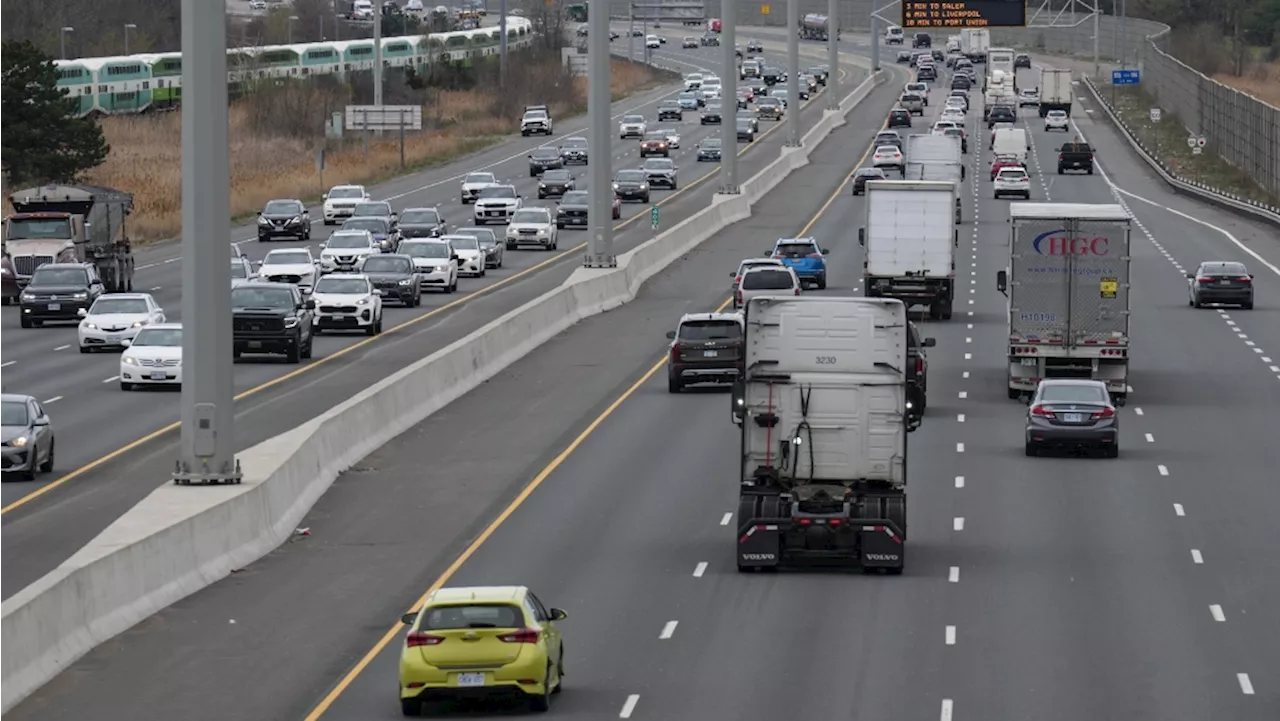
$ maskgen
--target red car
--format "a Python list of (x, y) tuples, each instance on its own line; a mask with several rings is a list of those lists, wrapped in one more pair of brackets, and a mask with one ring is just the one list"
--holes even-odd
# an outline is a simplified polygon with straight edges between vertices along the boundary
[(1012, 156), (997, 156), (991, 164), (990, 175), (991, 180), (994, 181), (999, 172), (1002, 168), (1011, 167), (1026, 169), (1025, 163)]

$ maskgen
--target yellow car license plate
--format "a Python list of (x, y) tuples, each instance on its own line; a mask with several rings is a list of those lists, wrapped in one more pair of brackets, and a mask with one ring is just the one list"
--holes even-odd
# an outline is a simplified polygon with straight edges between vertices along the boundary
[(459, 673), (457, 676), (457, 685), (460, 687), (471, 687), (484, 686), (486, 682), (486, 673)]

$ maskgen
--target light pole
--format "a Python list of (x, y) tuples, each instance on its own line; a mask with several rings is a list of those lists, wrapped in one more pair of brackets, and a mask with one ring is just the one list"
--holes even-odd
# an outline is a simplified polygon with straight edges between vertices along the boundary
[(288, 44), (293, 45), (293, 33), (294, 25), (299, 19), (297, 15), (292, 15), (288, 17)]
[(74, 28), (69, 26), (64, 26), (60, 28), (60, 59), (66, 60), (66, 35), (70, 32), (74, 32)]
[(136, 24), (130, 23), (126, 23), (124, 26), (124, 55), (128, 56), (130, 53), (130, 30), (134, 30), (137, 28)]

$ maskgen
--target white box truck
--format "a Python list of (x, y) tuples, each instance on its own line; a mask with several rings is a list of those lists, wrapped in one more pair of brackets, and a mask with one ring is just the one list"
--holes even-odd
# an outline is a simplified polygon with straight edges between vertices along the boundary
[(907, 136), (905, 155), (906, 159), (904, 180), (950, 182), (956, 184), (957, 188), (955, 203), (955, 221), (958, 225), (962, 220), (959, 186), (966, 177), (966, 168), (964, 163), (960, 138), (941, 134), (917, 135)]
[(961, 53), (974, 64), (985, 63), (987, 51), (990, 47), (990, 32), (986, 29), (970, 29), (961, 30)]
[(906, 307), (896, 300), (821, 296), (758, 296), (747, 302), (744, 370), (733, 391), (734, 420), (740, 427), (740, 502), (737, 515), (737, 564), (740, 572), (810, 563), (883, 569), (895, 575), (904, 569), (906, 535), (907, 433), (920, 425), (916, 389), (907, 381), (908, 327)]
[(1039, 115), (1044, 118), (1050, 110), (1064, 110), (1070, 115), (1073, 102), (1073, 92), (1071, 72), (1069, 69), (1059, 69), (1047, 68), (1041, 70), (1040, 77)]
[(1104, 381), (1118, 406), (1124, 403), (1128, 392), (1130, 305), (1130, 215), (1122, 206), (1112, 204), (1016, 203), (1010, 204), (1010, 258), (1008, 268), (997, 273), (997, 289), (1008, 298), (1008, 397), (1015, 398), (1032, 394), (1041, 380), (1047, 378), (1077, 378)]
[(866, 182), (866, 223), (859, 231), (859, 242), (864, 248), (864, 292), (867, 298), (897, 298), (909, 306), (928, 305), (930, 317), (936, 320), (949, 320), (952, 316), (955, 293), (955, 255), (959, 244), (955, 210), (960, 188), (953, 182), (895, 180)]

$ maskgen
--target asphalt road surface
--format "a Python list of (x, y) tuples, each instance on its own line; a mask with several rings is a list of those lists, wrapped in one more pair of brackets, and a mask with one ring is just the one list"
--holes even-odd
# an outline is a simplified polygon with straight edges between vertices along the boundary
[[(32, 393), (48, 407), (58, 440), (56, 470), (29, 483), (14, 482), (3, 485), (3, 582), (5, 598), (50, 571), (168, 477), (176, 454), (179, 393), (162, 389), (119, 390), (117, 353), (79, 353), (75, 324), (23, 330), (18, 327), (17, 307), (7, 307), (0, 316), (6, 340), (3, 359), (6, 391)], [(528, 249), (506, 252), (504, 267), (479, 278), (461, 278), (458, 294), (425, 293), (420, 308), (386, 307), (387, 332), (370, 340), (360, 335), (325, 334), (315, 340), (315, 359), (298, 367), (279, 359), (245, 360), (235, 366), (237, 402), (237, 447), (243, 449), (315, 417), (333, 405), (558, 285), (574, 270), (583, 254), (586, 232), (565, 229), (557, 253)], [(484, 169), (517, 186), (530, 206), (555, 207), (554, 199), (539, 201), (526, 157), (532, 147), (557, 144), (562, 137), (585, 134), (582, 120), (562, 121), (554, 138), (519, 138), (449, 167), (425, 172), (372, 189), (374, 198), (390, 200), (396, 209), (436, 205), (453, 229), (472, 225), (472, 206), (462, 206), (459, 196), (461, 174)], [(696, 143), (720, 134), (720, 126), (700, 124), (697, 114), (686, 114), (684, 122), (656, 124), (656, 104), (676, 89), (667, 87), (615, 105), (616, 114), (640, 112), (656, 127), (677, 127), (683, 140), (672, 156), (679, 167), (680, 190), (653, 192), (653, 202), (661, 207), (662, 226), (667, 228), (706, 206), (720, 183), (717, 163), (696, 162)], [(181, 250), (172, 243), (144, 250), (134, 288), (152, 293), (171, 321), (181, 321)], [(777, 158), (786, 134), (767, 121), (755, 143), (741, 143), (740, 176), (743, 181)], [(276, 248), (310, 246), (315, 254), (329, 232), (315, 207), (312, 242), (257, 242), (253, 226), (235, 228), (231, 240), (254, 261)], [(647, 204), (625, 203), (615, 242), (620, 253), (652, 237)], [(701, 69), (715, 65), (714, 49), (683, 51), (671, 49), (656, 59), (671, 66)], [(610, 160), (615, 170), (639, 165), (638, 140), (614, 140)], [(801, 111), (804, 130), (822, 117), (825, 98)], [(589, 167), (570, 166), (581, 182), (586, 180)], [(864, 70), (849, 68), (847, 79), (864, 79)]]
[[(13, 719), (231, 718), (361, 720), (400, 718), (393, 689), (401, 637), (394, 622), (432, 585), (525, 584), (566, 611), (566, 690), (550, 713), (554, 718), (770, 721), (777, 719), (1124, 719), (1270, 721), (1277, 717), (1280, 646), (1276, 467), (1280, 460), (1270, 417), (1280, 398), (1276, 240), (1173, 194), (1141, 172), (1112, 129), (1077, 110), (1077, 129), (1099, 148), (1101, 174), (1051, 175), (1058, 135), (1046, 136), (1032, 110), (1021, 115), (1033, 138), (1034, 201), (1127, 204), (1140, 224), (1133, 243), (1133, 391), (1123, 409), (1120, 459), (1026, 458), (1020, 450), (1024, 407), (1004, 396), (1005, 299), (995, 290), (995, 274), (1007, 261), (1007, 201), (991, 199), (984, 144), (973, 143), (957, 270), (962, 287), (953, 321), (918, 323), (938, 344), (930, 353), (929, 412), (910, 442), (912, 536), (903, 577), (821, 572), (738, 575), (733, 565), (737, 438), (724, 392), (666, 393), (663, 335), (682, 313), (722, 306), (735, 265), (783, 236), (813, 235), (831, 250), (829, 295), (860, 294), (862, 197), (850, 197), (847, 181), (903, 80), (900, 70), (801, 170), (759, 205), (752, 220), (730, 227), (645, 286), (638, 301), (580, 324), (343, 474), (304, 523), (313, 534), (162, 613), (86, 657), (8, 715)], [(1206, 259), (1243, 260), (1258, 275), (1256, 311), (1191, 310), (1181, 270)], [(445, 708), (451, 718), (515, 716), (503, 707)], [(987, 136), (971, 118), (971, 139)], [(940, 90), (925, 117), (940, 112)]]

